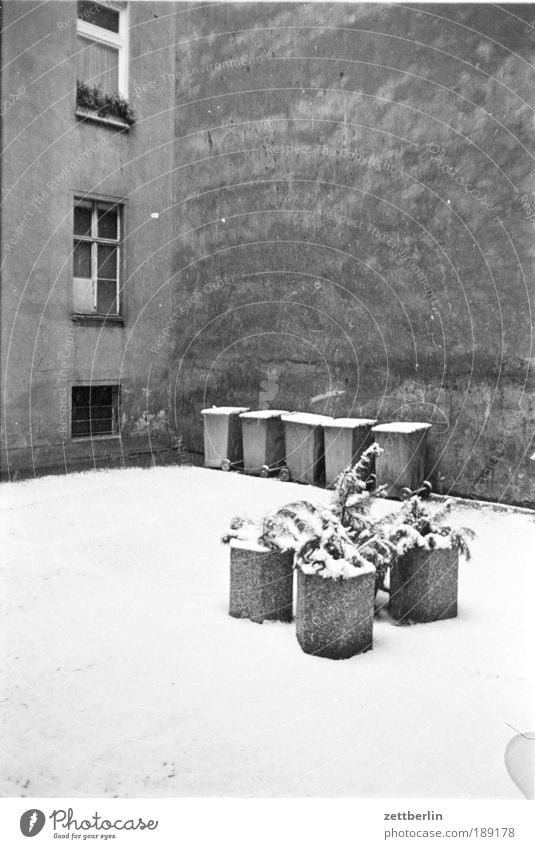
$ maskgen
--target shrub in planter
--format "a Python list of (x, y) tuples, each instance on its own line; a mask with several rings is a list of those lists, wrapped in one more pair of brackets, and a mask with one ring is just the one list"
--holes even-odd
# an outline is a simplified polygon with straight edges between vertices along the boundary
[(296, 553), (297, 583), (296, 633), (299, 644), (305, 653), (332, 659), (345, 659), (372, 649), (375, 589), (375, 566), (363, 557), (334, 517), (329, 517), (324, 514), (322, 518), (323, 531), (321, 536), (310, 540)]
[(230, 546), (230, 581), (229, 614), (237, 618), (248, 618), (254, 622), (261, 623), (265, 620), (291, 622), (293, 615), (293, 557), (291, 553), (273, 550), (253, 543), (233, 540)]
[(374, 540), (358, 533), (354, 527), (349, 531), (332, 510), (316, 507), (309, 502), (296, 502), (287, 505), (265, 519), (262, 540), (268, 545), (284, 550), (293, 551), (297, 577), (296, 629), (298, 642), (305, 653), (333, 659), (344, 659), (372, 648), (376, 570), (375, 563), (385, 555)]
[(238, 618), (248, 618), (260, 624), (265, 620), (290, 622), (293, 617), (293, 553), (265, 545), (261, 538), (262, 526), (246, 518), (234, 517), (229, 530), (222, 539), (223, 543), (230, 544), (230, 580), (229, 615)]
[(389, 539), (396, 547), (396, 555), (391, 568), (389, 612), (393, 618), (404, 624), (431, 622), (457, 616), (458, 582), (458, 565), (460, 556), (470, 559), (469, 540), (475, 535), (469, 528), (454, 528), (444, 523), (444, 518), (453, 505), (452, 501), (446, 502), (444, 506), (433, 515), (425, 508), (419, 497), (415, 496), (404, 504), (399, 516), (392, 525), (388, 533)]
[(388, 522), (383, 519), (379, 521), (372, 521), (368, 514), (374, 498), (386, 496), (387, 487), (384, 485), (375, 489), (374, 467), (376, 458), (384, 451), (374, 442), (362, 455), (358, 462), (341, 473), (335, 482), (333, 511), (344, 527), (351, 541), (361, 550), (364, 557), (372, 562), (376, 569), (376, 592), (380, 589), (388, 591), (385, 585), (385, 579), (395, 552), (395, 546), (388, 541), (385, 531)]
[(127, 101), (116, 92), (110, 95), (104, 93), (97, 87), (92, 87), (78, 80), (77, 82), (76, 105), (78, 109), (91, 113), (95, 113), (98, 117), (107, 118), (114, 118), (129, 126), (133, 126), (135, 122), (135, 117)]

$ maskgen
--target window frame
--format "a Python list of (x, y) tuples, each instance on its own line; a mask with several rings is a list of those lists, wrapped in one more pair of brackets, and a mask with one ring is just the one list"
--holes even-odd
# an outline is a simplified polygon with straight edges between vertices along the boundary
[[(71, 384), (70, 405), (71, 422), (70, 431), (71, 440), (76, 442), (83, 441), (108, 440), (121, 438), (121, 383), (117, 381), (103, 380), (105, 381), (79, 381)], [(73, 427), (74, 423), (73, 414), (74, 407), (73, 400), (73, 394), (75, 389), (87, 389), (91, 399), (91, 390), (95, 388), (110, 388), (112, 391), (112, 422), (115, 417), (115, 429), (108, 433), (100, 433), (92, 434), (91, 431), (87, 434), (73, 434)], [(87, 408), (91, 411), (91, 404)], [(91, 422), (91, 415), (88, 421)]]
[[(124, 203), (117, 199), (89, 196), (75, 195), (73, 201), (72, 245), (72, 275), (73, 315), (81, 318), (100, 322), (113, 321), (124, 322), (124, 298), (122, 288), (122, 281), (124, 277), (123, 258), (123, 240), (125, 213)], [(115, 296), (117, 307), (116, 312), (101, 313), (97, 312), (98, 298), (98, 245), (113, 246), (116, 250), (116, 285)], [(99, 205), (109, 207), (116, 212), (117, 226), (117, 239), (110, 239), (98, 236), (98, 221)], [(74, 273), (75, 251), (75, 243), (85, 243), (91, 245), (91, 278), (76, 277)], [(78, 280), (90, 279), (93, 293), (93, 312), (81, 312), (75, 303), (74, 282)], [(91, 206), (91, 232), (90, 236), (75, 234), (74, 211), (76, 206)]]
[[(119, 32), (115, 33), (105, 28), (90, 23), (77, 17), (77, 35), (83, 38), (117, 48), (118, 52), (118, 92), (123, 98), (128, 99), (128, 37), (128, 8), (126, 3), (106, 2), (106, 6), (119, 13)], [(89, 80), (80, 80), (94, 87), (95, 83)]]

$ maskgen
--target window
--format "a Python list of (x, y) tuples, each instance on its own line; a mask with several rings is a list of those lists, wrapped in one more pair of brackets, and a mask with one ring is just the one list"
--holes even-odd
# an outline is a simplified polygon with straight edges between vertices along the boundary
[(80, 315), (115, 316), (121, 315), (120, 290), (120, 273), (121, 251), (120, 247), (122, 216), (122, 206), (95, 200), (77, 200), (74, 209), (73, 284), (73, 312)]
[(73, 438), (117, 435), (119, 431), (119, 385), (93, 385), (89, 386), (72, 386), (72, 415), (71, 434)]
[(109, 2), (97, 3), (88, 0), (77, 3), (78, 65), (78, 80), (93, 88), (99, 88), (105, 96), (117, 93), (126, 98), (128, 85), (126, 4)]

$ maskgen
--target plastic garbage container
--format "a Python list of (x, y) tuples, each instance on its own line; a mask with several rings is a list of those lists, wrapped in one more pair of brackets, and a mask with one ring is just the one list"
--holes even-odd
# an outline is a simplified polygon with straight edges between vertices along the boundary
[(333, 421), (332, 417), (308, 413), (293, 412), (282, 415), (280, 419), (284, 422), (286, 466), (281, 469), (279, 475), (282, 480), (290, 480), (310, 484), (323, 482), (325, 473), (324, 442), (324, 425)]
[(352, 418), (338, 418), (329, 423), (324, 424), (325, 452), (325, 467), (326, 485), (331, 486), (341, 472), (358, 461), (361, 455), (373, 442), (372, 426), (376, 425), (377, 420)]
[(242, 428), (244, 472), (248, 474), (268, 477), (270, 473), (277, 472), (285, 465), (284, 460), (285, 453), (284, 426), (281, 420), (281, 415), (289, 412), (278, 410), (261, 410), (259, 411), (251, 411), (240, 414)]
[(245, 412), (250, 408), (242, 407), (213, 407), (200, 411), (204, 421), (204, 466), (210, 468), (220, 468), (227, 472), (234, 467), (240, 467), (243, 463), (242, 430), (239, 417), (241, 413)]
[(415, 422), (392, 422), (378, 425), (372, 428), (375, 440), (385, 451), (376, 458), (376, 473), (378, 485), (385, 484), (389, 485), (389, 493), (393, 495), (401, 495), (404, 488), (415, 490), (421, 485), (425, 477), (425, 468), (427, 435), (431, 425), (427, 423)]

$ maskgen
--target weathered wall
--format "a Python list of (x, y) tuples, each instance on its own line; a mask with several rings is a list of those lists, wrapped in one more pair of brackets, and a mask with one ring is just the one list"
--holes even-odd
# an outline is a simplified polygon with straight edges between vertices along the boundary
[[(228, 4), (177, 9), (175, 195), (174, 311), (167, 323), (172, 351), (170, 388), (177, 429), (192, 450), (202, 450), (201, 406), (228, 402), (258, 406), (260, 394), (274, 407), (434, 422), (427, 472), (441, 490), (523, 503), (535, 500), (532, 434), (534, 417), (530, 315), (535, 259), (533, 137), (535, 30), (519, 18), (531, 19), (525, 7), (418, 6)], [(168, 348), (163, 342), (150, 353), (156, 364)], [(329, 401), (311, 399), (336, 390), (339, 394)]]
[[(173, 160), (173, 92), (163, 88), (136, 98), (141, 120), (127, 133), (75, 119), (76, 55), (76, 2), (22, 3), (12, 0), (4, 8), (2, 100), (12, 92), (22, 92), (4, 118), (3, 198), (2, 207), (2, 369), (6, 427), (2, 437), (2, 467), (8, 474), (60, 465), (70, 470), (82, 459), (95, 461), (150, 447), (147, 422), (153, 421), (150, 445), (167, 444), (167, 364), (152, 367), (146, 354), (170, 308), (170, 291), (160, 286), (171, 274), (173, 222), (169, 215), (153, 221), (149, 213), (166, 209), (173, 203), (170, 176)], [(74, 194), (86, 193), (124, 200), (126, 225), (125, 254), (125, 324), (75, 327), (72, 322), (72, 211)], [(89, 381), (122, 382), (122, 439), (71, 440), (69, 411), (66, 430), (62, 404), (70, 407), (71, 383)], [(174, 61), (174, 34), (171, 25), (157, 31), (149, 25), (165, 3), (136, 3), (130, 8), (130, 100), (140, 80), (168, 69)]]

